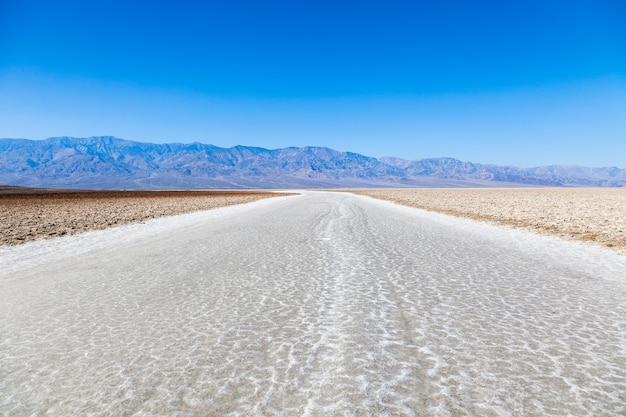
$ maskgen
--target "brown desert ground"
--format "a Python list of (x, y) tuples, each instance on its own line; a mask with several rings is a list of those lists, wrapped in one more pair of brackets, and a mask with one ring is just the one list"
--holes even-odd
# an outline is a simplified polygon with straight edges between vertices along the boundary
[[(353, 193), (390, 201), (415, 208), (530, 230), (534, 232), (594, 243), (626, 253), (626, 189), (616, 188), (527, 188), (493, 189), (427, 189), (370, 189), (348, 190)], [(17, 187), (0, 186), (0, 246), (14, 245), (34, 240), (73, 234), (161, 217), (243, 203), (285, 194), (263, 191), (92, 191), (33, 189)]]
[(13, 245), (35, 240), (79, 233), (84, 231), (101, 229), (124, 224), (143, 221), (154, 218), (179, 214), (250, 202), (264, 198), (285, 195), (268, 191), (90, 191), (35, 189), (18, 187), (0, 186), (0, 246)]
[(555, 235), (565, 238), (595, 243), (626, 254), (626, 189), (620, 188), (530, 188), (488, 189), (383, 189), (349, 190), (352, 192), (390, 201), (415, 208), (525, 229), (544, 234)]

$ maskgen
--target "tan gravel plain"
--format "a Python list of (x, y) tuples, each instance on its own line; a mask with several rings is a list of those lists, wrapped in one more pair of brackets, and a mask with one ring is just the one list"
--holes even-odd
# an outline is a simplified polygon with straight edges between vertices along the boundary
[[(418, 189), (368, 189), (348, 190), (351, 192), (426, 210), (530, 230), (534, 232), (594, 243), (626, 253), (626, 189), (616, 188), (520, 188), (442, 189), (422, 188)], [(0, 246), (13, 245), (44, 238), (49, 238), (104, 228), (166, 216), (249, 202), (282, 194), (266, 191), (88, 191), (30, 189), (0, 186)]]
[(525, 229), (544, 234), (554, 235), (565, 238), (595, 243), (622, 252), (626, 252), (626, 189), (620, 188), (530, 188), (486, 189), (380, 189), (350, 190), (355, 193), (389, 201), (408, 206), (431, 211)]
[(13, 245), (35, 240), (79, 233), (84, 231), (104, 229), (109, 227), (161, 217), (250, 202), (283, 194), (266, 191), (87, 191), (31, 189), (4, 186), (0, 188), (0, 246)]

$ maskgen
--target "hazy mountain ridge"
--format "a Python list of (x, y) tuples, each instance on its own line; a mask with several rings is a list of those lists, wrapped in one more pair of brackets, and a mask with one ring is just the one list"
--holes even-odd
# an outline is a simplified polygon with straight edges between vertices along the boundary
[(272, 150), (254, 147), (239, 146), (224, 148), (200, 143), (182, 144), (178, 143), (160, 144), (144, 143), (109, 137), (72, 138), (61, 137), (38, 141), (19, 139), (0, 139), (0, 183), (36, 187), (117, 188), (259, 188), (397, 186), (493, 186), (514, 184), (568, 186), (626, 186), (626, 170), (617, 168), (592, 168), (576, 166), (547, 166), (532, 168), (522, 168), (465, 162), (450, 158), (433, 158), (410, 161), (399, 158), (389, 157), (379, 159), (350, 152), (342, 152), (322, 147), (292, 147)]

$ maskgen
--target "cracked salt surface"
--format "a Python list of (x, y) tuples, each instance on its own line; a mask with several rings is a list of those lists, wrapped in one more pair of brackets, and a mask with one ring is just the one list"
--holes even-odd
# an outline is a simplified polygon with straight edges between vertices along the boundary
[(7, 415), (354, 415), (607, 416), (626, 415), (626, 258), (609, 251), (398, 206), (346, 193), (312, 193), (280, 198), (19, 246), (0, 249), (0, 413)]

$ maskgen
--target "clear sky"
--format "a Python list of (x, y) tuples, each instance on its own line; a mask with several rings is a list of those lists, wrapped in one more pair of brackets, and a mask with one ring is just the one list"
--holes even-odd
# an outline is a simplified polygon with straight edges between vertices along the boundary
[(180, 1), (56, 0), (0, 0), (0, 137), (41, 139), (53, 136), (79, 136), (111, 135), (133, 140), (157, 142), (202, 142), (227, 147), (239, 144), (272, 148), (317, 145), (374, 156), (395, 156), (411, 159), (445, 156), (476, 162), (532, 166), (550, 164), (626, 167), (626, 2), (622, 0), (516, 1), (254, 1), (232, 0)]

